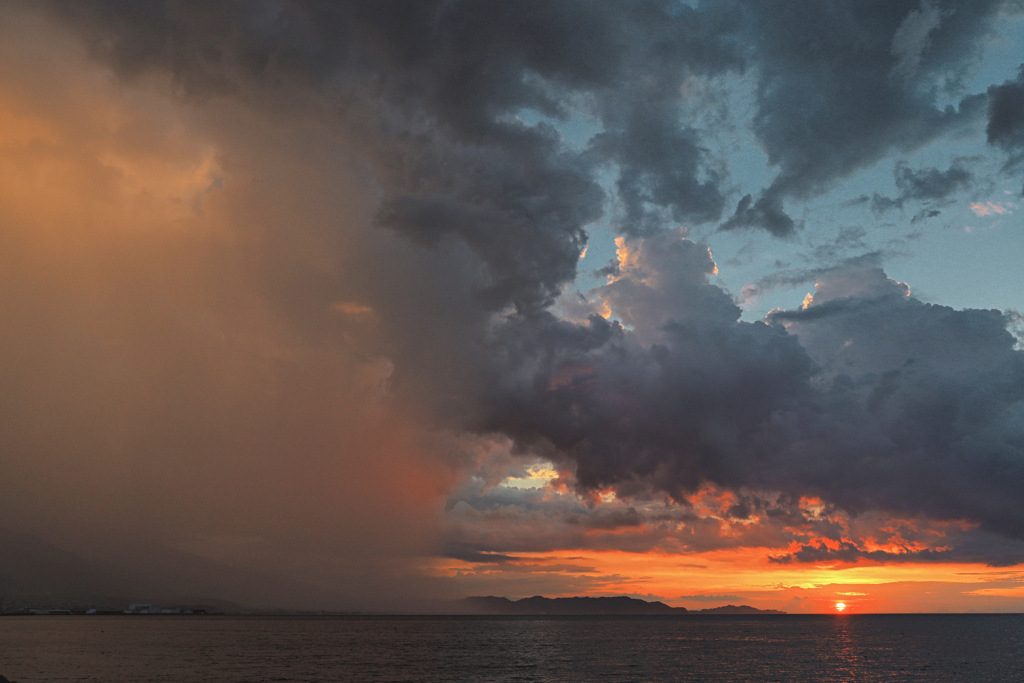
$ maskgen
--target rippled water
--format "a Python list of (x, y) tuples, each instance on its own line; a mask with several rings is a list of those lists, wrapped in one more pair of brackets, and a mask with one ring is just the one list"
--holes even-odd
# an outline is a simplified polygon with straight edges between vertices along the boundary
[(228, 682), (287, 681), (429, 682), (442, 681), (709, 681), (973, 681), (1024, 681), (1024, 615), (979, 615), (695, 616), (655, 617), (7, 617), (0, 619), (0, 673), (21, 683), (40, 681), (223, 681)]

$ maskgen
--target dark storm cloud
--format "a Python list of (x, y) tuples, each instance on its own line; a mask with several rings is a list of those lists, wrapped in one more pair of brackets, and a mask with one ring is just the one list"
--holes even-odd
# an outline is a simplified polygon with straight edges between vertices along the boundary
[[(706, 283), (714, 267), (706, 249), (686, 240), (664, 235), (643, 244), (624, 278), (596, 290), (634, 331), (627, 332), (595, 317), (574, 336), (554, 323), (544, 339), (558, 338), (558, 352), (524, 353), (502, 375), (519, 378), (514, 392), (503, 391), (493, 398), (485, 427), (501, 429), (524, 440), (538, 435), (574, 461), (580, 486), (595, 489), (614, 486), (622, 493), (640, 492), (651, 486), (681, 499), (707, 479), (726, 485), (744, 484), (746, 462), (734, 459), (741, 442), (753, 437), (758, 425), (806, 393), (812, 364), (793, 336), (763, 323), (738, 323), (739, 309), (723, 291)], [(523, 376), (523, 358), (529, 361), (530, 374)]]
[(501, 564), (520, 560), (522, 558), (496, 553), (483, 552), (457, 545), (449, 545), (443, 549), (443, 556), (452, 559), (457, 559), (476, 564)]
[(924, 169), (917, 172), (905, 165), (898, 165), (894, 172), (897, 189), (900, 190), (900, 198), (926, 200), (943, 199), (955, 191), (964, 188), (969, 185), (973, 177), (972, 173), (961, 166), (955, 164), (945, 171), (934, 168)]
[(792, 494), (763, 494), (741, 489), (733, 492), (703, 490), (683, 506), (670, 505), (662, 498), (619, 500), (590, 496), (587, 502), (557, 487), (522, 490), (499, 485), (483, 486), (470, 480), (451, 494), (445, 534), (451, 549), (448, 556), (476, 564), (493, 564), (506, 551), (540, 553), (565, 548), (626, 551), (697, 552), (729, 548), (768, 548), (767, 558), (776, 563), (853, 563), (958, 562), (1007, 566), (1024, 561), (1024, 543), (960, 522), (942, 522), (920, 517), (903, 518), (876, 512), (850, 514), (821, 500)]
[(564, 283), (574, 278), (576, 263), (588, 237), (582, 226), (600, 216), (602, 192), (574, 163), (561, 163), (555, 154), (548, 160), (549, 148), (537, 152), (524, 166), (522, 157), (539, 144), (539, 136), (524, 130), (513, 154), (498, 150), (483, 152), (442, 151), (437, 167), (427, 170), (429, 181), (408, 188), (383, 202), (377, 219), (380, 224), (400, 231), (419, 243), (435, 246), (444, 234), (460, 237), (489, 267), (488, 276), (478, 285), (481, 304), (497, 311), (513, 303), (519, 311), (534, 310), (549, 305)]
[(989, 119), (987, 129), (988, 142), (999, 146), (1011, 155), (1009, 164), (1015, 164), (1021, 160), (1024, 147), (1024, 64), (1017, 79), (989, 88)]
[[(897, 512), (926, 514), (938, 519), (969, 518), (982, 523), (982, 528), (1017, 538), (1024, 536), (1024, 512), (1012, 492), (1024, 476), (1024, 463), (1021, 459), (1024, 362), (1007, 327), (1007, 319), (999, 311), (957, 310), (919, 302), (908, 295), (907, 289), (876, 271), (838, 277), (820, 284), (813, 304), (803, 310), (775, 313), (773, 319), (787, 324), (818, 365), (823, 391), (817, 398), (819, 408), (801, 416), (803, 436), (786, 447), (791, 465), (803, 460), (814, 485), (829, 500), (853, 510), (874, 504)], [(816, 446), (830, 450), (832, 465), (811, 465), (812, 452)]]
[[(571, 493), (556, 494), (549, 490), (517, 490), (499, 486), (483, 490), (460, 489), (451, 495), (458, 501), (447, 514), (445, 536), (449, 548), (463, 548), (463, 554), (450, 556), (470, 562), (484, 562), (491, 554), (548, 552), (567, 548), (637, 552), (660, 550), (666, 552), (701, 551), (750, 545), (783, 549), (796, 539), (806, 539), (783, 529), (781, 524), (739, 526), (730, 533), (724, 533), (722, 520), (697, 515), (690, 509), (668, 504), (665, 500), (586, 502)], [(482, 553), (482, 557), (469, 556), (469, 549)]]
[[(867, 551), (848, 541), (843, 541), (836, 547), (828, 547), (823, 544), (808, 544), (800, 546), (799, 550), (783, 555), (769, 557), (769, 561), (777, 564), (838, 562), (843, 563), (856, 563), (861, 560), (869, 560), (881, 563), (906, 562), (949, 562), (953, 561), (976, 562), (979, 558), (966, 558), (946, 552), (929, 549), (919, 551), (899, 552), (891, 552), (879, 550)], [(1024, 559), (1022, 555), (1014, 564)]]
[[(603, 129), (584, 156), (592, 163), (616, 163), (622, 233), (649, 235), (667, 221), (717, 221), (724, 207), (724, 172), (681, 117), (686, 77), (755, 71), (757, 82), (753, 129), (779, 175), (759, 196), (746, 195), (722, 229), (759, 227), (784, 238), (799, 227), (783, 204), (827, 191), (836, 181), (894, 151), (909, 151), (983, 115), (984, 96), (967, 97), (958, 107), (940, 108), (938, 99), (959, 93), (963, 66), (976, 56), (993, 17), (1012, 3), (996, 0), (973, 0), (968, 3), (907, 0), (869, 7), (858, 3), (718, 2), (694, 6), (658, 0), (618, 3), (608, 2), (508, 3), (270, 1), (257, 3), (145, 2), (88, 3), (77, 0), (52, 0), (47, 4), (86, 30), (94, 50), (131, 76), (156, 67), (170, 69), (180, 83), (192, 91), (250, 92), (253, 79), (264, 85), (298, 80), (333, 92), (339, 107), (350, 114), (373, 98), (430, 127), (386, 133), (405, 135), (415, 148), (437, 135), (451, 135), (450, 143), (518, 150), (525, 168), (549, 166), (550, 142), (535, 129), (529, 136), (510, 120), (525, 109), (559, 120), (581, 110), (600, 121)], [(580, 195), (588, 204), (556, 228), (571, 242), (595, 215), (594, 190)], [(427, 169), (414, 168), (414, 179), (388, 188), (400, 199), (407, 190), (435, 192)], [(548, 283), (539, 277), (532, 300), (546, 303)], [(567, 255), (555, 268), (558, 279), (573, 270)], [(1002, 136), (999, 116), (989, 135)], [(534, 177), (531, 198), (545, 181)]]
[[(854, 514), (879, 509), (895, 514), (974, 520), (984, 529), (1018, 539), (1024, 537), (1024, 508), (1015, 492), (1024, 484), (1024, 358), (999, 311), (958, 311), (917, 301), (902, 284), (889, 280), (880, 269), (852, 263), (819, 276), (814, 299), (804, 310), (774, 312), (771, 325), (742, 323), (732, 302), (704, 279), (710, 272), (698, 259), (686, 261), (696, 245), (674, 252), (664, 238), (636, 245), (636, 259), (620, 279), (595, 291), (633, 330), (574, 337), (561, 331), (560, 353), (524, 354), (532, 363), (528, 376), (510, 367), (505, 376), (520, 376), (515, 393), (501, 392), (487, 427), (504, 430), (524, 443), (547, 443), (575, 467), (580, 489), (614, 489), (627, 498), (658, 490), (681, 501), (707, 481), (730, 490), (742, 487), (818, 496)], [(653, 305), (662, 316), (643, 309)]]

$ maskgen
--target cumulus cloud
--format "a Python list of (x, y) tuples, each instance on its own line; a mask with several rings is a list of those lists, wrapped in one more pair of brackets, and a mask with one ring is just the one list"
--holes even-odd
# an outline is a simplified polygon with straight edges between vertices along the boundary
[(574, 464), (577, 487), (586, 490), (612, 489), (622, 497), (642, 499), (654, 491), (682, 503), (703, 485), (814, 495), (853, 514), (876, 510), (940, 520), (972, 519), (985, 530), (1021, 539), (1024, 515), (1013, 494), (1022, 470), (1019, 458), (1021, 394), (1016, 378), (1024, 371), (1024, 361), (999, 311), (959, 311), (916, 301), (906, 285), (887, 278), (881, 269), (852, 264), (820, 275), (814, 293), (801, 309), (772, 313), (769, 324), (739, 322), (736, 308), (724, 293), (706, 281), (712, 266), (688, 255), (707, 251), (678, 237), (677, 249), (657, 240), (636, 241), (617, 280), (594, 291), (612, 315), (630, 326), (619, 330), (595, 317), (574, 335), (552, 323), (552, 333), (563, 339), (561, 355), (547, 351), (545, 365), (532, 364), (532, 377), (517, 384), (513, 400), (503, 395), (487, 424), (537, 448), (555, 448), (550, 457)]
[[(922, 303), (910, 296), (907, 286), (890, 280), (878, 271), (844, 274), (820, 284), (810, 304), (802, 310), (774, 313), (772, 319), (785, 324), (815, 361), (822, 390), (816, 418), (825, 420), (812, 429), (817, 435), (795, 449), (800, 451), (826, 436), (820, 429), (835, 428), (833, 451), (837, 469), (822, 467), (816, 479), (829, 500), (859, 510), (856, 490), (876, 487), (871, 502), (893, 510), (930, 515), (938, 519), (972, 518), (986, 528), (1020, 539), (1021, 525), (1004, 483), (1019, 474), (1020, 462), (1016, 447), (1021, 426), (1018, 419), (1022, 397), (1012, 378), (1022, 372), (1021, 358), (1000, 311), (956, 310)], [(897, 481), (914, 482), (904, 490), (895, 491)]]

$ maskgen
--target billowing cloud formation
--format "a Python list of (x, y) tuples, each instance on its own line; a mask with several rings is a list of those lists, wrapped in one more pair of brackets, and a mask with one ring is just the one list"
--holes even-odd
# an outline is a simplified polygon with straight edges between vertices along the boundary
[[(895, 553), (859, 534), (828, 533), (832, 518), (801, 536), (772, 518), (799, 523), (808, 497), (848, 516), (875, 514), (969, 526), (1014, 542), (1024, 537), (1022, 359), (1002, 313), (925, 304), (883, 273), (880, 251), (861, 253), (863, 230), (846, 228), (832, 247), (831, 266), (802, 269), (818, 281), (805, 306), (750, 323), (721, 285), (710, 249), (679, 226), (760, 229), (793, 238), (799, 225), (785, 206), (822, 194), (857, 171), (955, 132), (980, 129), (987, 101), (989, 142), (1016, 150), (1013, 82), (972, 95), (962, 73), (1007, 2), (895, 2), (869, 8), (858, 2), (531, 2), (115, 1), (48, 0), (4, 5), (3, 96), (0, 379), (4, 382), (2, 510), (25, 528), (57, 535), (71, 518), (112, 535), (152, 535), (179, 547), (368, 591), (413, 571), (416, 558), (443, 552), (470, 560), (508, 564), (519, 550), (588, 545), (622, 528), (644, 531), (607, 546), (694, 552), (721, 545), (710, 531), (695, 545), (671, 540), (680, 529), (721, 524), (691, 510), (703, 490), (732, 495), (725, 517), (751, 522), (734, 542), (778, 549), (781, 563), (829, 553)], [(974, 176), (956, 161), (947, 171), (896, 163), (897, 201), (941, 201), (967, 188)], [(746, 188), (707, 122), (722, 112), (723, 126), (748, 126), (775, 176)], [(618, 255), (604, 284), (567, 304), (579, 260), (599, 220), (617, 232)], [(537, 457), (557, 468), (564, 499), (533, 491), (500, 502), (497, 473)], [(538, 531), (542, 519), (559, 519), (533, 546), (491, 523), (503, 516)], [(749, 88), (749, 121), (729, 117), (744, 104), (724, 93), (737, 83)], [(446, 498), (465, 524), (445, 527), (439, 520)], [(762, 290), (798, 275), (764, 277)]]
[(946, 307), (923, 304), (909, 296), (906, 286), (889, 281), (878, 271), (857, 274), (852, 283), (840, 279), (839, 296), (831, 288), (835, 281), (821, 283), (812, 302), (804, 310), (778, 313), (772, 319), (785, 322), (816, 362), (827, 390), (820, 395), (824, 410), (815, 415), (812, 434), (789, 455), (798, 460), (803, 449), (814, 443), (833, 454), (836, 467), (824, 467), (814, 478), (830, 500), (856, 509), (866, 504), (945, 518), (965, 517), (980, 521), (985, 528), (1019, 538), (1024, 531), (1020, 510), (1007, 484), (1021, 475), (1022, 395), (1019, 380), (1024, 367), (1015, 339), (1006, 329), (1007, 319), (997, 311), (955, 311)]
[(823, 275), (802, 310), (774, 312), (769, 324), (740, 322), (736, 305), (707, 279), (714, 266), (705, 248), (669, 235), (634, 243), (620, 277), (593, 292), (629, 330), (593, 318), (584, 327), (552, 322), (543, 338), (530, 337), (530, 374), (514, 367), (503, 374), (523, 379), (514, 387), (502, 386), (490, 426), (523, 438), (541, 438), (574, 462), (579, 486), (631, 495), (657, 490), (681, 501), (707, 481), (730, 490), (740, 487), (818, 496), (853, 513), (879, 509), (904, 515), (976, 520), (986, 529), (1020, 539), (1024, 533), (1024, 511), (1014, 494), (1024, 472), (1021, 456), (1024, 358), (999, 311), (960, 311), (921, 303), (877, 268), (842, 269)]
[(538, 436), (575, 460), (577, 480), (587, 488), (617, 487), (621, 492), (640, 491), (651, 485), (678, 497), (697, 488), (706, 476), (724, 484), (741, 484), (745, 462), (731, 460), (731, 444), (744, 439), (775, 411), (799, 396), (806, 388), (812, 364), (793, 336), (763, 323), (739, 323), (739, 309), (722, 290), (706, 283), (714, 265), (706, 248), (669, 235), (632, 244), (635, 254), (624, 254), (624, 275), (597, 291), (614, 315), (635, 328), (630, 332), (593, 314), (585, 326), (552, 320), (546, 324), (531, 323), (528, 336), (514, 325), (504, 329), (523, 350), (510, 358), (516, 365), (502, 369), (502, 376), (516, 379), (515, 385), (496, 384), (492, 411), (483, 426), (527, 439)]

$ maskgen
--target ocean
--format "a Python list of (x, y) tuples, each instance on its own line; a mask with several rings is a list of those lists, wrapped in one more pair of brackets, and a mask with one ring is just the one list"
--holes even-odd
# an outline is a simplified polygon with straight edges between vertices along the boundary
[(0, 673), (12, 681), (223, 682), (315, 681), (376, 682), (728, 682), (824, 682), (915, 681), (999, 682), (1024, 681), (1024, 615), (853, 615), (773, 616), (686, 615), (659, 617), (407, 617), (373, 616), (315, 617), (198, 616), (49, 616), (0, 618)]

